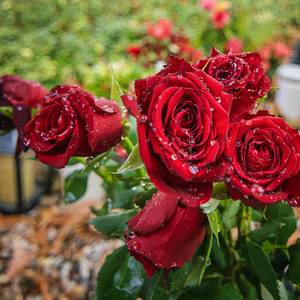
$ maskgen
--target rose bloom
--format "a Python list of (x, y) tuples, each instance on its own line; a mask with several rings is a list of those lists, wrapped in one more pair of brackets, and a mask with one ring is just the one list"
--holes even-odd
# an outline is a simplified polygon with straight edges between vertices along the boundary
[(199, 6), (205, 10), (210, 11), (215, 7), (217, 1), (215, 0), (199, 0)]
[(169, 38), (172, 32), (172, 24), (169, 20), (163, 19), (161, 19), (154, 24), (149, 24), (148, 27), (147, 31), (149, 36), (151, 36), (158, 40), (163, 40)]
[(221, 180), (226, 168), (223, 155), (229, 126), (229, 113), (232, 101), (232, 96), (223, 92), (223, 86), (203, 71), (194, 69), (191, 65), (182, 59), (171, 57), (163, 70), (153, 76), (135, 82), (135, 97), (126, 94), (122, 98), (124, 104), (137, 119), (137, 130), (139, 141), (140, 153), (152, 181), (162, 192), (174, 193), (182, 198), (182, 202), (190, 206), (197, 206), (209, 200), (212, 189), (212, 181)]
[(13, 112), (12, 119), (9, 118), (0, 113), (0, 130), (10, 130), (16, 128), (18, 131), (18, 138), (16, 150), (16, 157), (20, 154), (23, 148), (23, 130), (25, 125), (29, 120), (31, 116), (31, 108), (35, 108), (40, 106), (43, 102), (44, 98), (48, 91), (40, 84), (37, 82), (26, 80), (18, 76), (14, 75), (5, 75), (0, 78), (0, 106), (12, 106)]
[(4, 105), (13, 105), (11, 106), (18, 105), (24, 105), (32, 108), (37, 107), (41, 105), (43, 101), (43, 97), (49, 92), (41, 85), (37, 82), (26, 80), (18, 76), (14, 75), (5, 75), (0, 78), (0, 82), (1, 98)]
[(46, 97), (41, 109), (34, 118), (32, 118), (25, 128), (25, 137), (26, 145), (33, 149), (36, 153), (38, 159), (45, 164), (58, 168), (64, 167), (71, 156), (93, 156), (102, 153), (118, 143), (120, 140), (122, 132), (121, 119), (121, 113), (119, 107), (112, 101), (102, 98), (96, 98), (78, 86), (73, 86), (64, 85), (53, 88)]
[(243, 43), (240, 39), (236, 38), (230, 38), (225, 45), (224, 49), (226, 53), (227, 52), (234, 53), (238, 53), (242, 52), (243, 48)]
[(230, 18), (231, 16), (229, 12), (221, 10), (217, 10), (212, 13), (211, 20), (214, 27), (214, 28), (218, 29), (222, 29), (223, 28), (230, 22)]
[(196, 67), (203, 70), (208, 74), (223, 84), (225, 92), (232, 94), (234, 98), (231, 113), (231, 118), (233, 119), (245, 112), (249, 112), (255, 105), (257, 99), (262, 97), (269, 92), (271, 85), (270, 81), (263, 68), (262, 61), (258, 53), (245, 53), (235, 54), (233, 53), (223, 54), (213, 48), (209, 57), (203, 59), (194, 65)]
[(200, 246), (205, 238), (206, 228), (206, 215), (202, 213), (198, 207), (194, 208), (178, 206), (176, 197), (165, 194), (158, 191), (146, 205), (143, 210), (129, 221), (128, 224), (131, 233), (127, 235), (126, 243), (129, 251), (135, 258), (142, 263), (148, 276), (152, 276), (156, 270), (162, 269), (167, 270), (183, 266), (186, 261), (192, 258), (198, 246)]
[(228, 181), (227, 186), (232, 198), (242, 200), (250, 205), (265, 204), (271, 204), (283, 200), (288, 200), (291, 205), (300, 206), (299, 172), (300, 168), (300, 137), (298, 131), (288, 126), (283, 119), (269, 115), (265, 112), (259, 112), (259, 115), (248, 115), (239, 121), (232, 123), (229, 135), (229, 158), (231, 162), (228, 169)]

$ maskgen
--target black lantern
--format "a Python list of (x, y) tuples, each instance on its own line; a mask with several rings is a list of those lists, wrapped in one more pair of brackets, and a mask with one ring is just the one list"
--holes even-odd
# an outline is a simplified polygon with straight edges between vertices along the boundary
[(34, 159), (30, 158), (28, 154), (21, 155), (21, 157), (15, 159), (15, 150), (17, 139), (17, 130), (11, 130), (11, 131), (0, 136), (0, 212), (11, 214), (18, 213), (24, 213), (28, 211), (37, 204), (41, 196), (48, 191), (51, 185), (51, 178), (53, 174), (53, 170)]

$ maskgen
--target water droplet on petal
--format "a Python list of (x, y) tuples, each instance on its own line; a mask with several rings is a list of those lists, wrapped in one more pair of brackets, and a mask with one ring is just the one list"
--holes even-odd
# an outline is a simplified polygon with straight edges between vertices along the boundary
[(195, 165), (190, 165), (189, 167), (189, 171), (194, 175), (198, 173), (199, 170), (197, 166)]
[(177, 160), (177, 155), (176, 154), (172, 154), (171, 157), (172, 160)]

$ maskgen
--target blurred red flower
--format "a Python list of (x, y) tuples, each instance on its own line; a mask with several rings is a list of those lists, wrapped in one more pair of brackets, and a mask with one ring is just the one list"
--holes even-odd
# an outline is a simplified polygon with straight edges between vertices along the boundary
[(172, 24), (169, 20), (165, 19), (160, 19), (160, 20), (153, 24), (148, 24), (148, 28), (147, 29), (148, 35), (153, 37), (159, 40), (163, 40), (169, 38), (172, 32)]
[(238, 38), (230, 38), (225, 45), (224, 49), (226, 53), (227, 52), (236, 53), (241, 53), (243, 49), (243, 41)]
[(127, 54), (131, 56), (132, 57), (136, 58), (141, 54), (142, 48), (138, 45), (131, 44), (133, 45), (129, 45), (126, 49)]
[(219, 29), (225, 28), (223, 27), (230, 22), (230, 16), (231, 16), (229, 12), (225, 11), (214, 11), (211, 17), (212, 25), (213, 23), (214, 28)]
[(205, 10), (210, 11), (215, 7), (217, 1), (215, 0), (199, 0), (199, 2), (198, 2), (200, 7)]
[(287, 45), (282, 42), (278, 41), (279, 42), (275, 42), (273, 45), (274, 56), (277, 58), (280, 58), (285, 59), (290, 57), (292, 51)]

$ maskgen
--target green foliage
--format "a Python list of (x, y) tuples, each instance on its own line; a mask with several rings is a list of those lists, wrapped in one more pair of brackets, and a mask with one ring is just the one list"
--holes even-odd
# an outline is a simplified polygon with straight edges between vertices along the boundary
[(121, 246), (123, 247), (117, 249), (110, 255), (107, 258), (99, 273), (97, 282), (96, 295), (96, 299), (99, 300), (117, 299), (122, 300), (135, 300), (141, 289), (144, 281), (145, 275), (142, 265), (132, 258), (129, 254), (125, 246)]
[(122, 212), (118, 213), (114, 212), (99, 216), (93, 219), (90, 223), (95, 226), (96, 229), (100, 231), (104, 234), (108, 236), (117, 237), (122, 237), (122, 236), (127, 225), (128, 220), (134, 216), (137, 212), (136, 208)]
[(0, 109), (0, 114), (2, 114), (9, 118), (12, 118), (13, 111), (12, 107), (8, 106), (1, 106)]
[(83, 196), (86, 191), (88, 179), (88, 174), (84, 173), (80, 170), (76, 170), (65, 179), (64, 186), (64, 201), (68, 203), (74, 202)]
[(276, 274), (271, 265), (269, 258), (265, 254), (261, 248), (257, 244), (253, 242), (248, 240), (244, 240), (240, 245), (242, 252), (243, 256), (247, 262), (247, 263), (254, 274), (261, 284), (263, 284), (273, 297), (276, 300), (280, 300)]

